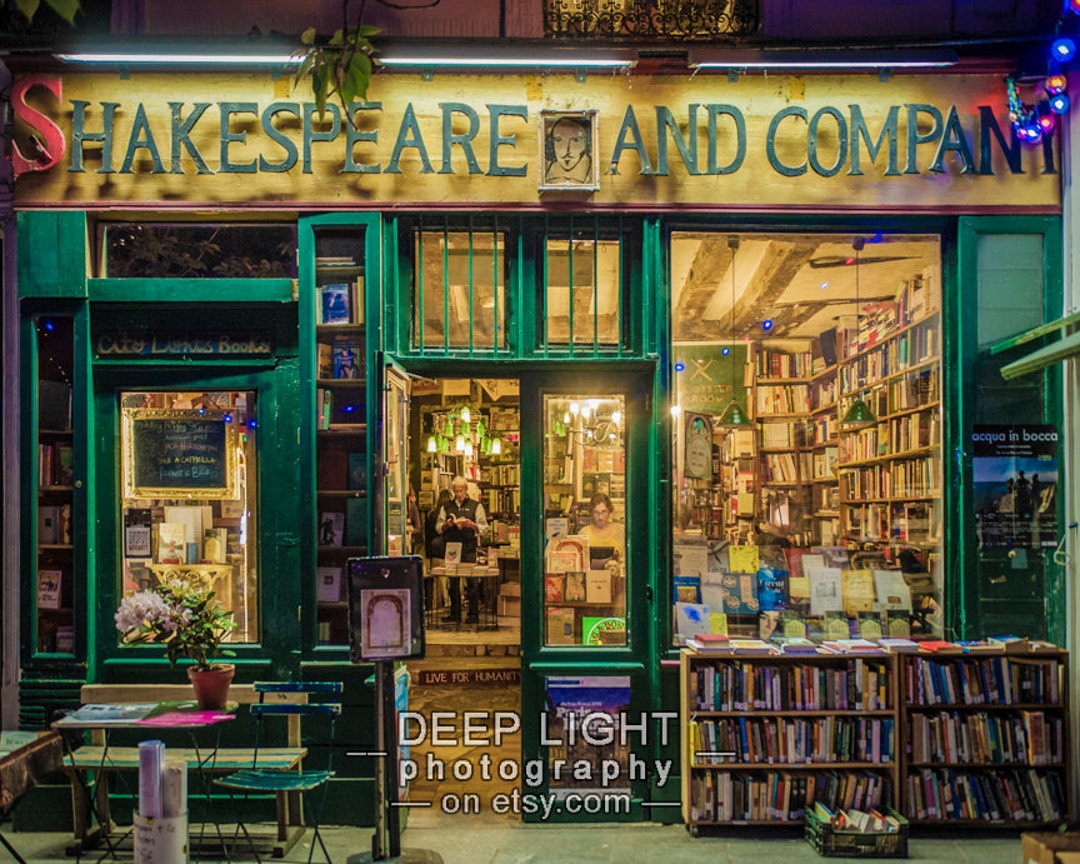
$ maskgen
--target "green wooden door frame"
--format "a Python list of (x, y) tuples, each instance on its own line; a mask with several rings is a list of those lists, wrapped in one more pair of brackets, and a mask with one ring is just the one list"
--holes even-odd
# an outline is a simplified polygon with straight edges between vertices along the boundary
[[(628, 676), (631, 681), (630, 715), (636, 718), (654, 710), (658, 679), (657, 644), (660, 629), (656, 622), (669, 617), (666, 596), (660, 589), (654, 542), (662, 527), (655, 519), (655, 451), (649, 448), (655, 424), (653, 391), (655, 364), (638, 362), (618, 364), (561, 364), (550, 372), (521, 370), (521, 464), (522, 684), (522, 718), (523, 764), (547, 765), (547, 748), (542, 742), (541, 718), (547, 703), (545, 684), (548, 676)], [(543, 647), (543, 428), (542, 401), (545, 394), (622, 394), (626, 397), (627, 431), (626, 476), (627, 617), (629, 644), (626, 648)], [(547, 821), (638, 821), (649, 818), (641, 803), (648, 799), (648, 779), (632, 781), (631, 806), (624, 813), (554, 812)], [(631, 736), (633, 756), (645, 761), (653, 757), (652, 725), (645, 740)], [(545, 769), (540, 783), (526, 791), (549, 793), (549, 777)], [(541, 821), (542, 812), (524, 813), (525, 821)]]
[[(317, 304), (315, 264), (317, 231), (321, 229), (354, 229), (362, 232), (365, 276), (364, 316), (365, 326), (365, 393), (367, 431), (365, 443), (368, 460), (367, 501), (373, 502), (377, 477), (373, 469), (378, 440), (382, 380), (379, 363), (384, 317), (389, 321), (390, 313), (383, 302), (382, 243), (382, 215), (377, 213), (330, 213), (300, 219), (298, 229), (299, 283), (298, 304), (299, 352), (299, 417), (313, 419), (316, 415), (317, 368), (316, 345)], [(348, 645), (319, 645), (317, 636), (316, 571), (318, 554), (314, 528), (317, 518), (316, 475), (316, 432), (314, 421), (299, 423), (300, 492), (299, 496), (301, 551), (300, 563), (302, 640), (304, 657), (320, 661), (349, 663)], [(367, 532), (369, 552), (373, 535), (373, 507), (369, 507)]]
[(97, 648), (98, 663), (89, 669), (90, 680), (129, 680), (133, 674), (171, 680), (179, 674), (169, 669), (160, 645), (118, 647), (113, 615), (117, 606), (122, 528), (119, 515), (120, 483), (119, 447), (120, 415), (116, 394), (124, 389), (207, 389), (256, 391), (257, 431), (267, 446), (260, 447), (258, 477), (259, 528), (256, 543), (259, 575), (259, 642), (236, 647), (239, 680), (268, 675), (287, 676), (299, 670), (300, 538), (305, 527), (288, 490), (299, 487), (297, 376), (295, 364), (277, 357), (223, 369), (212, 363), (101, 364), (94, 370), (94, 417), (97, 429), (91, 460), (98, 468), (95, 495), (99, 516), (96, 535), (97, 566), (89, 581), (94, 584), (95, 603), (88, 637)]
[[(948, 533), (946, 571), (954, 576), (946, 584), (949, 635), (965, 638), (985, 637), (979, 617), (979, 566), (972, 497), (972, 462), (969, 443), (975, 420), (975, 365), (977, 356), (978, 244), (981, 236), (1007, 234), (1041, 235), (1042, 239), (1043, 318), (1047, 322), (1061, 317), (1064, 299), (1062, 219), (1055, 216), (1002, 216), (998, 217), (961, 217), (958, 221), (954, 258), (945, 285), (956, 284), (956, 291), (945, 291), (945, 393), (948, 404), (957, 407), (946, 416), (946, 476), (945, 512), (952, 517), (952, 531)], [(1041, 381), (1041, 401), (1030, 418), (1002, 417), (1000, 423), (1025, 422), (1055, 425), (1060, 432), (1064, 429), (1063, 376), (1058, 363), (1028, 377)], [(1051, 566), (1046, 575), (1044, 604), (1048, 639), (1062, 645), (1066, 639), (1066, 587), (1063, 567)], [(1066, 531), (1063, 493), (1071, 443), (1059, 435), (1057, 517), (1060, 534)], [(1038, 346), (1035, 342), (1000, 354), (1001, 367)]]

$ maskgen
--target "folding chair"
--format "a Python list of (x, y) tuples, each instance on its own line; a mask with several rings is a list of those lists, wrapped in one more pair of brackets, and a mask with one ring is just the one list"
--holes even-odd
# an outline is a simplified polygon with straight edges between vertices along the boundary
[[(332, 861), (321, 836), (319, 823), (333, 769), (334, 731), (343, 706), (338, 702), (277, 703), (264, 701), (267, 693), (339, 694), (343, 692), (343, 682), (254, 682), (253, 689), (260, 694), (258, 703), (252, 704), (250, 710), (255, 720), (255, 738), (251, 768), (238, 771), (215, 780), (218, 785), (243, 794), (233, 844), (242, 832), (257, 862), (262, 861), (243, 819), (243, 809), (250, 795), (276, 793), (279, 821), (284, 810), (287, 796), (298, 796), (322, 787), (322, 794), (312, 819), (313, 834), (308, 859), (309, 864), (312, 860), (316, 843), (320, 846), (328, 864)], [(286, 769), (258, 767), (258, 754), (263, 741), (263, 722), (267, 717), (291, 718), (326, 718), (329, 727), (327, 768), (323, 770)]]

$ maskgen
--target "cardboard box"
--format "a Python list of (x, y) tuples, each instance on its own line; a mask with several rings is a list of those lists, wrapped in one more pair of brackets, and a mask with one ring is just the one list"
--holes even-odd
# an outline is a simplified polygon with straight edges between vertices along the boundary
[[(1080, 852), (1080, 832), (1031, 832), (1021, 834), (1022, 848), (1022, 864), (1073, 864), (1073, 853)], [(1065, 861), (1058, 853), (1065, 853)]]
[(521, 602), (518, 596), (499, 595), (498, 600), (498, 615), (501, 617), (520, 617)]

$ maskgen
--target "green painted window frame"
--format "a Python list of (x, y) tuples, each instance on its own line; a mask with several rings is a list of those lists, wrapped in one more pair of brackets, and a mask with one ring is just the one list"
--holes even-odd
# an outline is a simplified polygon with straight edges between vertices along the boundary
[[(976, 388), (978, 276), (978, 245), (980, 237), (998, 234), (1026, 234), (1042, 236), (1043, 321), (1054, 321), (1063, 314), (1064, 290), (1062, 221), (1058, 216), (998, 216), (990, 217), (961, 217), (957, 224), (953, 278), (956, 291), (946, 291), (945, 365), (954, 373), (946, 382), (946, 398), (957, 408), (946, 417), (946, 440), (953, 455), (951, 476), (947, 464), (945, 509), (953, 517), (945, 569), (953, 576), (947, 581), (947, 638), (981, 638), (988, 635), (980, 616), (979, 565), (971, 490), (973, 468), (969, 442), (976, 415)], [(1066, 603), (1067, 590), (1064, 567), (1048, 567), (1043, 595), (1047, 639), (1065, 645), (1067, 632)], [(1041, 392), (1040, 416), (1029, 421), (1055, 425), (1064, 432), (1065, 411), (1062, 366), (1056, 363), (1026, 378), (1040, 380)], [(1065, 530), (1064, 491), (1069, 457), (1067, 435), (1059, 438), (1057, 516), (1060, 536)], [(999, 369), (1038, 346), (1031, 342), (997, 354), (992, 368)], [(1003, 425), (1016, 421), (1015, 417), (1002, 417)], [(1003, 390), (1010, 383), (999, 379)], [(991, 345), (986, 345), (985, 354), (991, 354)]]

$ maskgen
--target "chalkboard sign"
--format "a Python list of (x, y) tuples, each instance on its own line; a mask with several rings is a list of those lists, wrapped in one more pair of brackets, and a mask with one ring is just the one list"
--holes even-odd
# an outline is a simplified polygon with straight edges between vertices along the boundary
[(140, 498), (164, 498), (187, 497), (233, 499), (237, 497), (235, 461), (236, 439), (235, 423), (226, 422), (223, 415), (213, 416), (201, 415), (194, 411), (138, 408), (124, 410), (125, 496)]

